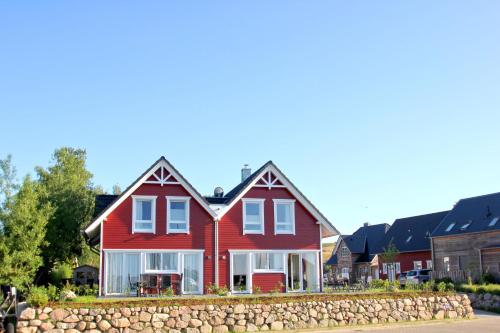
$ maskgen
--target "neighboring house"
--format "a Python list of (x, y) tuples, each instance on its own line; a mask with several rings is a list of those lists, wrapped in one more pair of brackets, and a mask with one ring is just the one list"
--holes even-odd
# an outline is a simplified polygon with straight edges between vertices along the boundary
[(331, 265), (334, 274), (337, 280), (348, 280), (352, 282), (360, 280), (365, 281), (372, 279), (378, 278), (378, 257), (376, 253), (377, 246), (389, 228), (389, 225), (384, 223), (382, 224), (370, 225), (366, 223), (351, 235), (341, 235), (338, 240), (331, 258), (328, 260), (327, 265)]
[[(379, 255), (379, 276), (383, 279), (387, 278), (392, 281), (399, 277), (399, 273), (417, 269), (432, 269), (432, 261), (430, 236), (433, 231), (441, 221), (448, 213), (449, 213), (449, 211), (440, 212), (411, 217), (396, 219), (378, 245), (376, 251)], [(383, 254), (392, 242), (397, 249), (399, 253), (395, 258), (394, 262), (387, 263), (382, 260)]]
[(98, 278), (99, 274), (98, 269), (99, 268), (88, 265), (83, 265), (78, 267), (73, 270), (73, 283), (78, 286), (81, 285), (89, 285), (91, 286), (97, 283), (98, 283)]
[(474, 279), (485, 273), (490, 273), (500, 280), (500, 193), (468, 198), (460, 200), (432, 233), (432, 242), (434, 267), (433, 278), (449, 277), (456, 281), (463, 281), (470, 277)]
[(267, 163), (252, 174), (247, 166), (242, 171), (242, 182), (225, 195), (221, 188), (215, 188), (214, 196), (206, 197), (202, 195), (162, 156), (118, 197), (98, 197), (98, 201), (108, 201), (101, 213), (84, 229), (90, 245), (100, 245), (101, 260), (100, 295), (121, 295), (133, 293), (138, 280), (142, 281), (144, 276), (155, 275), (167, 276), (169, 282), (176, 282), (182, 294), (203, 294), (209, 285), (228, 286), (233, 293), (252, 293), (257, 286), (264, 292), (283, 286), (282, 291), (320, 290), (322, 285), (321, 238), (339, 234), (332, 225), (271, 161)]

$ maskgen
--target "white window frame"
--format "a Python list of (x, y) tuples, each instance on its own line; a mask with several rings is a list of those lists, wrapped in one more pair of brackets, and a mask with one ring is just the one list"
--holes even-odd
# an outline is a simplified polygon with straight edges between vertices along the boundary
[[(265, 234), (264, 211), (264, 203), (265, 199), (245, 198), (242, 199), (243, 209), (242, 208), (243, 216), (243, 235), (250, 234), (259, 234), (263, 235)], [(260, 224), (261, 228), (261, 230), (245, 230), (245, 226), (247, 223), (246, 220), (246, 204), (249, 203), (258, 204), (259, 206), (260, 219), (260, 223), (258, 223), (252, 222), (247, 224), (255, 224), (254, 225)]]
[(449, 272), (450, 270), (450, 257), (446, 256), (447, 257), (443, 257), (443, 261), (444, 271)]
[(395, 269), (397, 274), (400, 274), (401, 273), (401, 269), (400, 262), (396, 262), (395, 265)]
[(426, 268), (429, 269), (433, 269), (433, 264), (432, 260), (426, 260)]
[[(167, 212), (166, 233), (169, 234), (177, 233), (181, 233), (190, 234), (190, 201), (191, 197), (185, 196), (166, 196), (167, 206), (166, 208)], [(172, 221), (170, 215), (170, 206), (171, 202), (184, 202), (186, 211), (186, 221)], [(174, 229), (170, 228), (170, 223), (180, 223), (186, 223), (186, 229)]]
[[(274, 233), (275, 235), (280, 234), (290, 234), (295, 235), (295, 201), (297, 200), (291, 199), (273, 199), (274, 205)], [(280, 204), (286, 204), (291, 206), (291, 231), (285, 230), (278, 230), (277, 226), (279, 225), (277, 224), (284, 225), (289, 225), (284, 223), (279, 223), (277, 220), (277, 206)]]
[[(132, 233), (151, 233), (156, 234), (156, 202), (157, 196), (137, 195), (132, 195), (132, 199), (133, 203), (132, 208)], [(140, 229), (135, 227), (136, 223), (143, 223), (147, 220), (136, 220), (137, 201), (139, 200), (143, 201), (147, 200), (151, 201), (151, 217), (152, 229)]]
[[(252, 253), (251, 257), (252, 261), (252, 266), (253, 272), (258, 273), (284, 273), (285, 269), (285, 255), (284, 253), (276, 252), (261, 252), (257, 251), (253, 253)], [(267, 268), (265, 269), (259, 269), (255, 268), (256, 260), (256, 258), (255, 258), (257, 254), (263, 254), (267, 255), (267, 259), (268, 267), (270, 267), (270, 263), (269, 256), (272, 255), (280, 255), (281, 257), (281, 264), (282, 268), (280, 269)]]
[[(180, 252), (174, 251), (160, 251), (152, 252), (154, 251), (143, 252), (144, 259), (143, 257), (143, 272), (147, 274), (151, 273), (168, 274), (180, 274)], [(160, 254), (162, 259), (162, 254), (172, 253), (177, 255), (177, 269), (173, 270), (157, 270), (147, 269), (147, 255), (150, 254)], [(162, 266), (161, 259), (160, 263), (160, 267)]]
[[(413, 266), (414, 270), (416, 270), (423, 269), (423, 265), (421, 260), (419, 261), (413, 261)], [(419, 268), (418, 269), (418, 264), (421, 267)]]
[(387, 274), (387, 263), (383, 263), (382, 266), (382, 270), (383, 274)]

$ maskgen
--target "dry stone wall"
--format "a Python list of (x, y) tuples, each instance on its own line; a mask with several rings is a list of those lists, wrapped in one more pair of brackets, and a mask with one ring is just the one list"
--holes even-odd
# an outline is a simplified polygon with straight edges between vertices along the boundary
[(161, 306), (109, 308), (54, 308), (47, 307), (39, 309), (27, 308), (21, 314), (17, 332), (26, 333), (46, 332), (51, 333), (77, 333), (81, 332), (94, 333), (102, 332), (117, 333), (151, 332), (185, 333), (206, 333), (247, 332), (312, 328), (323, 328), (336, 326), (452, 318), (469, 318), (474, 315), (469, 299), (466, 295), (451, 295), (447, 296), (432, 296), (394, 299), (388, 298), (329, 300), (272, 304), (199, 305), (183, 306)]
[(481, 294), (476, 294), (470, 293), (472, 294), (468, 294), (468, 296), (471, 302), (472, 307), (475, 308), (479, 309), (490, 310), (498, 312), (500, 311), (500, 295), (496, 295), (487, 293)]

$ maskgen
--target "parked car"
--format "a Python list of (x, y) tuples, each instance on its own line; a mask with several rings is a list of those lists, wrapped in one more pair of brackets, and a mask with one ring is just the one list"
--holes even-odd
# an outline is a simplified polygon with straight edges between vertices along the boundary
[(406, 277), (408, 272), (401, 272), (399, 276), (399, 282), (401, 286), (404, 286), (406, 282)]
[(423, 269), (421, 270), (412, 270), (407, 273), (406, 278), (406, 283), (412, 283), (416, 284), (423, 283), (429, 281), (430, 277), (430, 274), (431, 270), (429, 269)]

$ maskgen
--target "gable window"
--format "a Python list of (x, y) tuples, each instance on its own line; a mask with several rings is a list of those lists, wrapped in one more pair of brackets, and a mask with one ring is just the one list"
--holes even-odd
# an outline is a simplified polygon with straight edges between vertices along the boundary
[(275, 230), (275, 234), (295, 234), (295, 221), (294, 206), (295, 200), (281, 199), (273, 199), (274, 203), (274, 214)]
[(254, 253), (254, 265), (255, 271), (283, 271), (283, 253)]
[(451, 223), (446, 229), (445, 231), (447, 232), (451, 231), (453, 227), (454, 227), (456, 223)]
[(264, 234), (264, 218), (263, 209), (264, 199), (242, 199), (243, 203), (243, 234)]
[(190, 197), (173, 197), (167, 196), (167, 233), (189, 233), (189, 203)]
[(495, 226), (499, 219), (499, 217), (494, 217), (490, 222), (488, 225), (488, 227), (492, 227)]
[(153, 233), (155, 232), (155, 211), (156, 196), (132, 196), (133, 201), (133, 205), (132, 232), (134, 233), (136, 232)]
[(345, 245), (343, 248), (342, 246), (341, 252), (341, 256), (344, 257), (348, 256), (349, 255), (349, 251), (347, 247)]
[(172, 273), (176, 273), (178, 270), (178, 253), (145, 253), (145, 272), (151, 272)]

